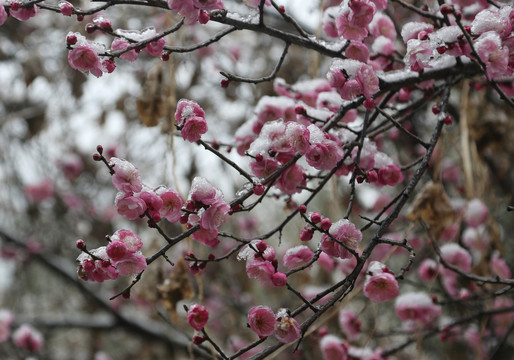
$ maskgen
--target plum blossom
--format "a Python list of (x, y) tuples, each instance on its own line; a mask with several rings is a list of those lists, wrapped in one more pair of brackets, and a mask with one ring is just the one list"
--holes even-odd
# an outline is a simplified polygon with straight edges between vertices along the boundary
[(418, 34), (422, 32), (428, 34), (434, 32), (434, 27), (432, 24), (424, 22), (408, 22), (402, 27), (401, 34), (403, 41), (407, 44), (409, 40), (414, 39), (418, 39)]
[(275, 319), (275, 315), (272, 310), (268, 307), (260, 305), (255, 307), (251, 308), (248, 315), (248, 323), (251, 329), (261, 338), (269, 336), (274, 333)]
[(159, 213), (161, 218), (165, 218), (170, 222), (175, 222), (179, 221), (182, 213), (181, 209), (184, 204), (183, 200), (179, 193), (175, 190), (167, 188), (162, 188), (158, 190), (158, 194), (160, 197), (163, 203)]
[(492, 79), (510, 75), (513, 71), (508, 67), (509, 63), (509, 52), (508, 48), (502, 46), (500, 36), (495, 31), (489, 31), (480, 35), (480, 36), (474, 43), (475, 48), (480, 58), (486, 66), (487, 73), (488, 77)]
[(327, 78), (331, 86), (336, 89), (344, 100), (352, 100), (359, 95), (363, 95), (367, 98), (371, 98), (375, 93), (379, 91), (379, 83), (378, 78), (371, 66), (356, 60), (346, 59), (336, 59), (332, 61), (328, 74), (327, 72)]
[(285, 343), (289, 343), (295, 341), (301, 337), (301, 329), (299, 324), (294, 318), (290, 316), (286, 308), (280, 308), (275, 317), (276, 322), (274, 327), (275, 335), (280, 342)]
[(346, 219), (342, 219), (334, 223), (333, 223), (329, 230), (329, 234), (334, 238), (346, 246), (346, 248), (333, 240), (327, 235), (323, 234), (321, 242), (321, 250), (331, 256), (338, 257), (342, 259), (351, 258), (352, 254), (348, 249), (355, 250), (362, 239), (362, 233), (357, 229), (353, 223)]
[(143, 216), (147, 208), (146, 202), (142, 198), (128, 194), (124, 192), (118, 192), (115, 198), (115, 206), (119, 214), (125, 217), (130, 220), (135, 220)]
[[(202, 19), (201, 18), (206, 15), (205, 10), (223, 9), (223, 2), (220, 0), (168, 0), (168, 6), (171, 10), (176, 12), (185, 18), (185, 22), (187, 25), (191, 25)], [(205, 23), (207, 21), (200, 21), (201, 23)]]
[(431, 281), (435, 279), (437, 277), (438, 273), (438, 264), (432, 259), (428, 258), (424, 260), (423, 261), (418, 269), (418, 274), (421, 279), (425, 281)]
[(16, 19), (20, 21), (25, 21), (37, 15), (37, 8), (35, 4), (33, 4), (26, 7), (19, 7), (18, 9), (14, 9), (11, 7), (9, 14)]
[(512, 277), (512, 273), (510, 269), (505, 260), (501, 256), (500, 258), (500, 254), (497, 250), (493, 252), (493, 253), (490, 260), (490, 266), (493, 273), (501, 278), (503, 278), (508, 279)]
[(482, 34), (486, 32), (492, 31), (497, 33), (500, 37), (504, 38), (510, 34), (512, 30), (511, 22), (508, 17), (503, 16), (501, 12), (491, 9), (484, 9), (475, 16), (471, 25), (471, 32), (474, 34)]
[[(467, 251), (459, 245), (454, 243), (447, 243), (440, 248), (441, 256), (444, 261), (450, 265), (456, 267), (465, 272), (469, 272), (471, 269), (472, 258), (468, 251)], [(451, 276), (455, 274), (453, 271), (443, 266), (441, 270), (443, 274), (447, 276)]]
[(81, 253), (77, 258), (78, 266), (78, 275), (82, 280), (87, 281), (102, 282), (111, 279), (116, 279), (120, 276), (116, 269), (112, 265), (107, 254), (105, 245), (104, 247), (97, 248), (89, 251), (94, 257), (94, 258), (85, 253)]
[(407, 330), (413, 330), (434, 325), (435, 322), (441, 314), (441, 306), (434, 304), (430, 296), (422, 292), (410, 292), (401, 295), (396, 298), (395, 305), (395, 310), (398, 317), (403, 323), (404, 328)]
[(206, 133), (208, 129), (203, 109), (196, 103), (192, 101), (184, 99), (180, 99), (177, 105), (177, 109), (175, 113), (175, 117), (177, 124), (181, 130), (182, 138), (191, 142), (195, 142), (200, 140), (201, 136)]
[[(118, 37), (116, 37), (113, 41), (111, 45), (111, 51), (117, 52), (118, 51), (122, 51), (126, 49), (126, 48), (130, 46), (130, 44), (128, 41)], [(130, 62), (134, 62), (138, 58), (138, 54), (135, 49), (130, 49), (132, 50), (127, 51), (120, 55), (121, 58)]]
[(76, 46), (69, 52), (68, 57), (68, 61), (71, 67), (82, 72), (86, 73), (90, 73), (97, 77), (101, 77), (103, 73), (102, 64), (99, 57), (97, 52), (89, 42), (85, 42), (81, 44)]
[(43, 344), (43, 338), (42, 334), (30, 325), (26, 324), (22, 324), (19, 328), (14, 331), (12, 335), (12, 339), (15, 346), (19, 348), (25, 349), (31, 352), (37, 352), (42, 348)]
[(141, 191), (143, 187), (141, 178), (137, 169), (134, 165), (127, 161), (114, 157), (112, 157), (109, 162), (109, 165), (113, 167), (114, 173), (111, 179), (114, 186), (117, 190), (125, 192), (127, 194), (137, 193)]
[(468, 226), (476, 228), (483, 224), (487, 220), (489, 212), (487, 207), (480, 199), (476, 198), (469, 201), (466, 207), (464, 214), (464, 220)]
[(399, 295), (399, 288), (398, 283), (394, 275), (389, 271), (385, 265), (377, 261), (373, 261), (368, 268), (368, 274), (363, 288), (363, 292), (365, 296), (375, 303), (384, 302), (393, 299)]
[(138, 194), (139, 198), (145, 202), (148, 213), (155, 222), (160, 221), (160, 211), (163, 205), (163, 201), (154, 191), (150, 190), (145, 190)]
[(348, 359), (348, 346), (343, 340), (338, 337), (330, 334), (323, 337), (320, 342), (320, 347), (322, 354), (323, 360), (344, 360)]
[(203, 329), (208, 321), (209, 317), (209, 313), (206, 308), (200, 305), (196, 304), (192, 304), (189, 308), (187, 314), (187, 320), (190, 326), (197, 331), (199, 331)]
[(290, 269), (298, 267), (303, 265), (307, 263), (312, 260), (314, 256), (314, 252), (308, 247), (304, 245), (301, 245), (294, 247), (287, 250), (283, 258), (283, 265)]

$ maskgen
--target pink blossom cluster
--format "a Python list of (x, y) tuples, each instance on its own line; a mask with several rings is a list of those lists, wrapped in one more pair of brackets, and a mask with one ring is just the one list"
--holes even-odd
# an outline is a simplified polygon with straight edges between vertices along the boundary
[[(114, 38), (110, 46), (111, 53), (115, 54), (118, 52), (123, 52), (120, 56), (121, 58), (130, 62), (134, 62), (138, 58), (139, 50), (135, 50), (141, 48), (149, 54), (149, 55), (158, 57), (163, 55), (163, 50), (166, 42), (164, 38), (156, 32), (155, 27), (150, 27), (140, 31), (128, 31), (117, 29), (116, 33), (119, 37)], [(101, 21), (107, 21), (100, 17)], [(143, 46), (139, 43), (147, 43)], [(131, 49), (127, 50), (130, 46)]]
[(379, 81), (373, 68), (369, 65), (357, 60), (347, 59), (334, 59), (327, 74), (327, 78), (331, 86), (338, 91), (342, 99), (347, 100), (352, 100), (360, 95), (364, 95), (366, 98), (371, 99), (375, 93), (379, 92)]
[[(514, 19), (512, 6), (504, 6), (499, 8), (483, 9), (474, 16), (472, 21), (463, 21), (472, 40), (473, 47), (486, 68), (488, 79), (498, 79), (511, 76), (514, 71), (513, 55), (514, 51), (514, 45), (512, 32)], [(472, 49), (458, 25), (451, 25), (435, 30), (430, 25), (419, 23), (406, 23), (402, 30), (402, 36), (407, 46), (405, 60), (412, 71), (421, 71), (459, 56), (463, 56), (473, 59)]]
[(185, 207), (187, 211), (181, 219), (181, 222), (186, 224), (190, 228), (199, 224), (199, 229), (192, 234), (193, 239), (203, 244), (212, 248), (216, 247), (220, 242), (217, 236), (219, 232), (218, 228), (226, 219), (230, 210), (230, 205), (224, 200), (222, 192), (214, 187), (209, 181), (201, 177), (194, 177)]
[(67, 38), (67, 43), (71, 48), (68, 54), (68, 60), (69, 64), (73, 69), (78, 70), (84, 73), (90, 73), (97, 77), (101, 77), (104, 72), (111, 72), (115, 69), (112, 68), (113, 63), (111, 61), (107, 60), (102, 61), (99, 54), (105, 52), (105, 48), (102, 44), (88, 40), (82, 35), (78, 33), (68, 33)]
[(203, 110), (196, 102), (184, 99), (180, 99), (177, 105), (177, 109), (175, 113), (175, 119), (177, 127), (180, 128), (183, 139), (191, 142), (195, 142), (199, 140), (203, 134), (207, 132), (207, 124), (205, 118), (205, 114)]
[(260, 338), (264, 338), (273, 335), (282, 343), (290, 343), (300, 338), (301, 336), (301, 329), (298, 323), (289, 313), (287, 309), (283, 308), (278, 310), (275, 315), (271, 308), (260, 305), (250, 309), (248, 316), (248, 323), (250, 327)]
[(2, 3), (0, 3), (0, 26), (4, 24), (7, 19), (8, 19), (9, 15), (16, 19), (20, 21), (25, 21), (37, 15), (38, 9), (35, 3), (31, 4), (26, 4), (28, 5), (22, 7), (19, 2), (13, 1), (10, 5), (9, 12), (6, 11)]
[(377, 261), (372, 261), (368, 268), (366, 279), (363, 288), (363, 292), (365, 296), (375, 303), (385, 302), (396, 298), (399, 294), (399, 285), (393, 273), (383, 264)]
[[(287, 282), (287, 274), (278, 271), (278, 261), (276, 258), (276, 253), (274, 248), (263, 241), (254, 240), (240, 251), (238, 255), (238, 260), (246, 260), (246, 271), (249, 278), (258, 279), (263, 285), (280, 287), (285, 286)], [(293, 250), (284, 256), (284, 262), (288, 268), (295, 264), (306, 263), (311, 255), (308, 250), (302, 247)]]
[(210, 18), (209, 14), (207, 12), (208, 10), (223, 9), (224, 5), (222, 0), (168, 0), (168, 7), (173, 11), (178, 13), (184, 17), (186, 24), (190, 25), (194, 24), (198, 21), (199, 23), (204, 24), (208, 22)]
[(119, 191), (115, 199), (115, 205), (118, 213), (130, 220), (134, 220), (144, 216), (146, 211), (154, 222), (158, 222), (163, 218), (167, 219), (170, 223), (179, 221), (182, 214), (183, 199), (177, 191), (173, 189), (161, 186), (154, 190), (144, 187), (137, 168), (129, 162), (115, 157), (111, 157), (109, 165), (113, 168), (114, 172), (111, 178), (114, 187)]
[(323, 28), (329, 37), (341, 37), (348, 40), (362, 41), (368, 34), (369, 30), (369, 26), (378, 8), (379, 10), (386, 9), (387, 1), (352, 0), (347, 2), (343, 2), (339, 7), (331, 7), (326, 9), (323, 21), (324, 24)]
[[(78, 275), (82, 280), (100, 282), (111, 279), (115, 279), (121, 276), (131, 276), (136, 275), (143, 271), (147, 266), (146, 259), (142, 254), (140, 250), (143, 244), (139, 236), (128, 230), (117, 230), (110, 238), (109, 245), (83, 252), (77, 257), (78, 267)], [(85, 246), (80, 239), (76, 246), (85, 250)]]

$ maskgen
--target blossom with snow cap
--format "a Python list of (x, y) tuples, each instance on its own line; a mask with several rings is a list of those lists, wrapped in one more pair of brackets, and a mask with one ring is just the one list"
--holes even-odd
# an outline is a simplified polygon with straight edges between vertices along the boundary
[(198, 331), (202, 330), (205, 326), (208, 321), (209, 317), (209, 313), (207, 309), (199, 304), (194, 304), (189, 307), (187, 314), (187, 320), (190, 326), (194, 329)]
[(344, 360), (348, 359), (348, 345), (340, 338), (332, 334), (324, 335), (319, 344), (322, 354), (323, 360)]
[(377, 261), (373, 261), (368, 268), (368, 274), (364, 283), (363, 292), (365, 296), (375, 303), (385, 302), (393, 299), (399, 295), (399, 288), (398, 283), (394, 275), (385, 265)]
[(20, 348), (25, 349), (31, 352), (37, 352), (42, 348), (43, 344), (43, 337), (41, 333), (30, 325), (28, 324), (23, 324), (13, 332), (12, 337), (13, 342), (16, 347)]
[[(351, 258), (353, 254), (347, 249), (355, 250), (362, 239), (362, 233), (357, 229), (353, 223), (346, 219), (342, 219), (332, 224), (329, 230), (329, 234), (334, 238), (340, 242), (339, 243), (333, 240), (327, 235), (323, 234), (321, 242), (321, 250), (330, 256), (337, 257), (342, 259)], [(346, 246), (341, 245), (340, 243), (341, 243)]]
[(430, 296), (423, 292), (410, 292), (401, 295), (396, 298), (395, 305), (395, 310), (398, 317), (403, 323), (403, 327), (407, 330), (413, 330), (434, 325), (434, 324), (441, 314), (441, 306), (434, 304)]
[(376, 93), (379, 91), (379, 80), (371, 66), (356, 60), (346, 59), (335, 59), (331, 63), (327, 78), (331, 86), (336, 89), (344, 100), (352, 100), (358, 96), (363, 95), (369, 99)]
[(142, 181), (138, 171), (136, 167), (131, 163), (125, 160), (120, 159), (113, 156), (110, 160), (109, 165), (113, 167), (114, 173), (111, 179), (114, 186), (117, 190), (122, 191), (128, 194), (137, 193), (141, 191), (143, 187)]
[(200, 140), (201, 136), (207, 132), (208, 128), (205, 118), (205, 114), (203, 110), (196, 102), (184, 99), (180, 99), (177, 105), (177, 109), (175, 113), (175, 119), (177, 124), (181, 130), (182, 138), (191, 142), (195, 142)]
[(294, 318), (290, 316), (286, 308), (280, 308), (275, 317), (275, 325), (274, 327), (275, 335), (280, 342), (285, 343), (290, 343), (300, 338), (301, 336), (301, 329), (299, 324)]

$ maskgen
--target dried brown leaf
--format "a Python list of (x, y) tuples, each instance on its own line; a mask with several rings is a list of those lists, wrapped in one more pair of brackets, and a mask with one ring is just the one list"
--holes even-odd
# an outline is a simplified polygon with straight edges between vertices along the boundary
[(194, 295), (194, 289), (192, 284), (188, 267), (183, 259), (180, 259), (175, 265), (174, 269), (169, 276), (162, 284), (157, 287), (159, 293), (161, 297), (163, 304), (169, 313), (170, 317), (173, 322), (177, 322), (177, 315), (176, 306), (178, 302), (182, 300), (191, 299)]
[(159, 66), (156, 70), (151, 73), (144, 86), (141, 96), (136, 101), (139, 116), (143, 124), (148, 127), (153, 127), (159, 124), (159, 120), (165, 115), (165, 109), (164, 98), (162, 90), (163, 80), (162, 68)]
[(415, 198), (407, 214), (407, 218), (411, 221), (416, 221), (421, 220), (430, 226), (435, 236), (438, 236), (443, 229), (444, 228), (454, 223), (456, 218), (456, 214), (441, 183), (428, 182), (420, 191)]

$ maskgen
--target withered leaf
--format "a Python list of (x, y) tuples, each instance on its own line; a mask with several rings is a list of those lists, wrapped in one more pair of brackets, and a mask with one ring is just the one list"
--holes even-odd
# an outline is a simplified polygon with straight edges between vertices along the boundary
[(159, 293), (163, 302), (163, 304), (169, 313), (170, 317), (173, 322), (177, 322), (177, 315), (176, 306), (179, 301), (187, 299), (191, 299), (194, 295), (194, 289), (191, 283), (189, 270), (184, 260), (182, 259), (176, 262), (174, 269), (168, 277), (162, 284), (157, 287)]
[(160, 118), (164, 116), (165, 113), (164, 98), (162, 90), (163, 80), (162, 68), (159, 66), (151, 73), (144, 86), (141, 96), (136, 101), (139, 116), (143, 124), (148, 127), (152, 127), (158, 125)]
[(443, 229), (455, 222), (456, 214), (447, 196), (441, 183), (435, 183), (431, 181), (424, 186), (415, 198), (407, 214), (407, 219), (414, 221), (422, 220), (429, 225), (435, 236), (438, 236)]

